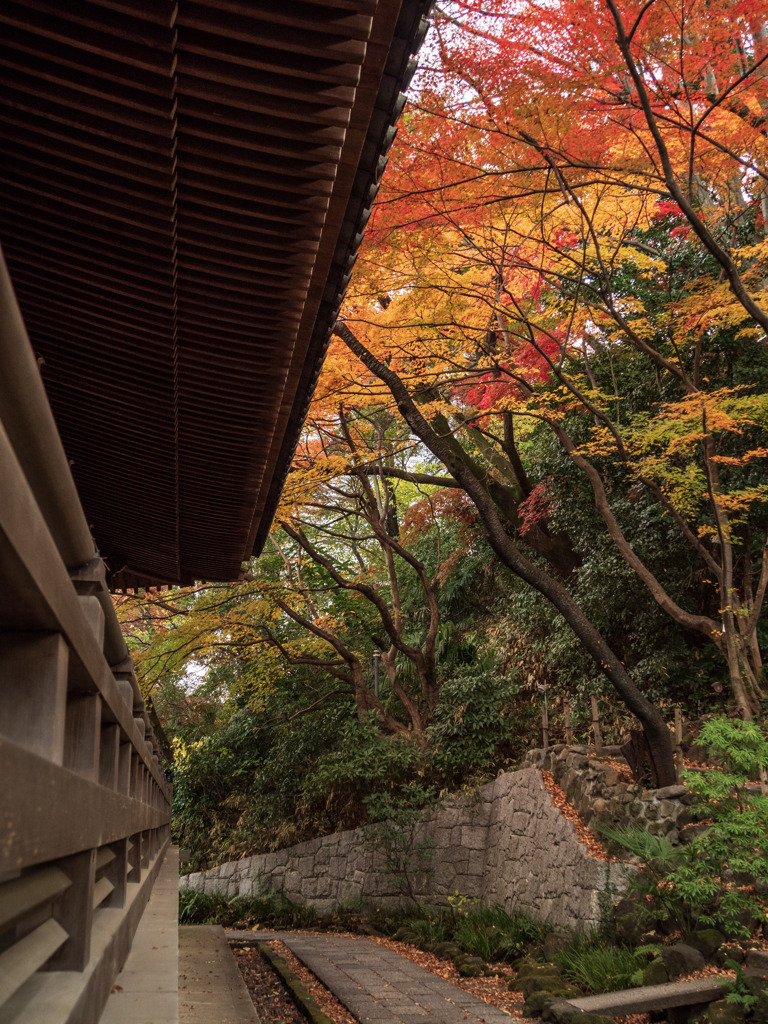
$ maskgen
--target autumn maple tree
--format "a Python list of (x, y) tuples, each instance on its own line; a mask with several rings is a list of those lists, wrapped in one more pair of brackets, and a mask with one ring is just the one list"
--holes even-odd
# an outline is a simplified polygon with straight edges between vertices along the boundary
[[(555, 3), (468, 0), (437, 11), (435, 37), (413, 106), (401, 129), (326, 371), (350, 406), (385, 385), (388, 400), (472, 500), (498, 559), (553, 603), (644, 729), (658, 782), (674, 780), (669, 734), (660, 716), (572, 594), (581, 554), (569, 540), (561, 499), (526, 456), (530, 431), (549, 433), (590, 488), (604, 532), (658, 604), (679, 626), (720, 651), (741, 716), (758, 715), (763, 694), (758, 625), (768, 579), (763, 461), (768, 453), (766, 375), (768, 32), (764, 11), (753, 1), (693, 3), (564, 0)], [(663, 563), (648, 556), (634, 527), (633, 505), (665, 517), (688, 552), (693, 573), (688, 593), (675, 593), (665, 584)], [(369, 375), (348, 366), (339, 346), (356, 356)]]
[[(146, 693), (167, 675), (196, 663), (199, 672), (217, 679), (217, 667), (238, 667), (226, 690), (230, 699), (262, 708), (281, 673), (297, 666), (308, 670), (305, 707), (310, 708), (341, 693), (351, 695), (360, 720), (370, 717), (385, 734), (408, 734), (423, 748), (441, 688), (435, 657), (441, 623), (436, 591), (458, 554), (454, 545), (432, 559), (429, 566), (416, 555), (412, 541), (428, 521), (440, 538), (439, 509), (430, 502), (429, 492), (452, 482), (450, 478), (415, 469), (411, 438), (386, 410), (344, 410), (321, 386), (298, 448), (264, 556), (250, 564), (239, 583), (202, 585), (168, 594), (152, 592), (121, 599), (124, 621), (151, 625), (151, 630), (133, 630), (137, 664)], [(379, 658), (381, 694), (372, 677), (372, 656)], [(403, 587), (408, 588), (408, 612), (404, 611)]]

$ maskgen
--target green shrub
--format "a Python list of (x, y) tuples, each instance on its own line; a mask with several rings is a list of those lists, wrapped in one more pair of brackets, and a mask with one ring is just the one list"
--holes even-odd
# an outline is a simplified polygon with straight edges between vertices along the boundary
[(204, 924), (217, 923), (220, 916), (228, 911), (229, 901), (221, 894), (207, 894), (191, 888), (184, 888), (179, 890), (179, 913), (178, 918), (180, 924)]
[(487, 961), (509, 961), (517, 958), (531, 945), (542, 941), (549, 929), (522, 914), (510, 913), (499, 907), (477, 907), (463, 914), (457, 923), (453, 938), (464, 950)]
[(451, 923), (443, 914), (434, 915), (429, 914), (425, 916), (413, 918), (404, 926), (410, 934), (405, 940), (413, 943), (421, 948), (425, 948), (439, 942), (447, 941), (451, 936)]
[(763, 879), (768, 878), (768, 797), (746, 788), (768, 765), (768, 741), (759, 723), (714, 717), (703, 725), (699, 739), (725, 767), (701, 772), (685, 772), (685, 782), (697, 798), (695, 808), (709, 827), (685, 846), (676, 847), (663, 837), (654, 837), (638, 826), (600, 828), (602, 834), (636, 856), (643, 863), (643, 871), (629, 880), (633, 888), (652, 898), (657, 917), (670, 919), (685, 933), (703, 925), (713, 925), (731, 934), (750, 934), (741, 917), (747, 909), (756, 918), (765, 919), (764, 898), (751, 886), (735, 886), (729, 883), (734, 876)]
[(260, 896), (227, 898), (220, 894), (206, 894), (187, 888), (179, 891), (179, 923), (184, 924), (216, 924), (226, 927), (237, 927), (250, 928), (257, 925), (273, 928), (313, 928), (317, 926), (317, 914), (314, 908), (295, 903), (282, 894), (269, 893)]
[(646, 964), (646, 952), (642, 950), (607, 944), (593, 938), (580, 937), (554, 957), (564, 976), (588, 991), (597, 994), (634, 987), (637, 983), (637, 974)]

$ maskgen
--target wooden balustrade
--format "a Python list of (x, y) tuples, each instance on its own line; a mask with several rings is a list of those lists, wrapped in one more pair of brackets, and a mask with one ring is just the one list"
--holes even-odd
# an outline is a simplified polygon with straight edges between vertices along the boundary
[[(7, 432), (0, 422), (0, 806), (0, 1019), (5, 1024), (96, 1024), (129, 947), (169, 840), (170, 794), (138, 686), (105, 588), (103, 566), (97, 556), (73, 571), (65, 565), (61, 553), (76, 546), (66, 532), (51, 530)], [(29, 387), (41, 388), (38, 378)]]

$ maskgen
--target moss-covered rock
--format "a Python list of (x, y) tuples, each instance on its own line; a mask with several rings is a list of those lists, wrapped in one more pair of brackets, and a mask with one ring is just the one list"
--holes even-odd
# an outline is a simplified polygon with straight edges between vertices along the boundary
[(522, 991), (526, 997), (532, 992), (548, 988), (551, 989), (563, 985), (563, 979), (557, 967), (551, 964), (523, 964), (520, 968), (516, 978), (511, 980), (509, 984), (509, 990)]
[(705, 964), (704, 958), (699, 951), (684, 943), (678, 943), (674, 945), (660, 948), (661, 956), (671, 981), (702, 969)]
[[(544, 989), (532, 992), (526, 997), (522, 1013), (526, 1017), (541, 1017), (548, 1019), (556, 1006), (561, 1008), (559, 1016), (563, 1016), (562, 1008), (569, 998), (576, 998), (580, 993), (569, 986), (555, 991)], [(583, 1016), (574, 1007), (573, 1009), (580, 1024)]]
[(663, 961), (659, 960), (655, 960), (646, 967), (642, 973), (642, 982), (643, 986), (660, 985), (669, 982), (669, 975)]
[(744, 1009), (740, 1005), (733, 1003), (729, 1003), (725, 1000), (720, 1000), (710, 1004), (698, 1019), (699, 1024), (740, 1024), (745, 1020)]
[(549, 961), (560, 952), (569, 946), (572, 941), (572, 936), (564, 932), (553, 931), (546, 936), (544, 940), (542, 949), (544, 957)]
[(707, 928), (705, 929), (699, 929), (690, 933), (686, 937), (686, 944), (697, 950), (704, 956), (705, 960), (711, 960), (725, 940), (724, 934), (717, 929), (713, 928)]
[(461, 955), (461, 948), (457, 943), (450, 941), (444, 941), (433, 944), (431, 951), (434, 955), (442, 959), (447, 959), (452, 960)]
[(459, 956), (454, 959), (454, 964), (459, 974), (465, 977), (481, 977), (486, 971), (486, 963), (480, 957), (462, 955), (464, 956)]
[(619, 901), (612, 912), (611, 930), (616, 941), (621, 944), (633, 946), (639, 944), (644, 933), (648, 931), (652, 921), (647, 904), (639, 900), (626, 898)]

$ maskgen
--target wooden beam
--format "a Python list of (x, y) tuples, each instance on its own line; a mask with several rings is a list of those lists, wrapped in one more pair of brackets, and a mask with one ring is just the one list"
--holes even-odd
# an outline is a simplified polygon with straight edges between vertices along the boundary
[(101, 697), (97, 694), (76, 694), (69, 697), (66, 710), (64, 759), (64, 766), (94, 781), (98, 782), (100, 759), (101, 711)]
[(0, 634), (0, 733), (57, 764), (63, 764), (68, 654), (66, 643), (60, 634), (46, 633)]
[(169, 807), (155, 808), (109, 790), (75, 772), (52, 764), (47, 760), (4, 738), (0, 738), (0, 778), (4, 780), (3, 800), (0, 804), (0, 873), (44, 863), (86, 848), (96, 848), (143, 830), (160, 827), (169, 821)]
[(134, 724), (132, 709), (127, 708), (97, 640), (80, 604), (75, 590), (13, 450), (4, 428), (0, 423), (0, 477), (3, 481), (5, 500), (0, 503), (0, 572), (4, 585), (0, 598), (0, 630), (60, 632), (68, 643), (70, 655), (70, 688), (102, 694), (105, 703), (104, 718), (119, 725), (147, 760), (147, 766), (162, 789), (167, 789), (161, 767), (146, 752)]

